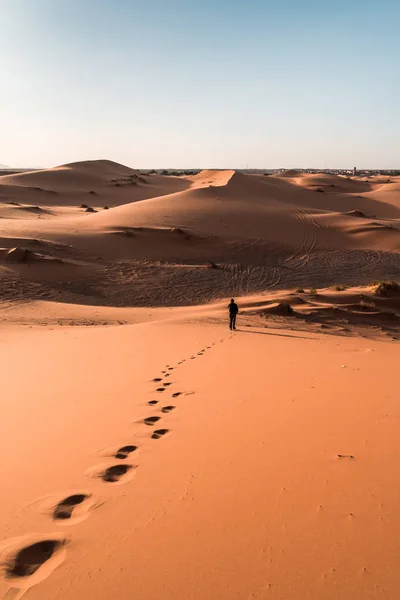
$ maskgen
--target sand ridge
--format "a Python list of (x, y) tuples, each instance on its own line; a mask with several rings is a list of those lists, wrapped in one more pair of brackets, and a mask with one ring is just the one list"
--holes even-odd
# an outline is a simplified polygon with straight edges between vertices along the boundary
[[(0, 177), (0, 191), (2, 224), (0, 270), (2, 297), (59, 300), (75, 303), (148, 306), (179, 305), (213, 301), (221, 296), (263, 292), (274, 287), (286, 288), (292, 285), (326, 286), (339, 280), (349, 284), (368, 283), (373, 280), (393, 278), (397, 271), (397, 254), (400, 246), (398, 193), (400, 182), (395, 177), (385, 182), (320, 174), (308, 175), (289, 172), (272, 176), (247, 175), (234, 171), (204, 171), (194, 176), (147, 175), (109, 161), (87, 161), (41, 171)], [(51, 259), (62, 260), (63, 268), (51, 263)], [(10, 259), (21, 255), (20, 261)]]

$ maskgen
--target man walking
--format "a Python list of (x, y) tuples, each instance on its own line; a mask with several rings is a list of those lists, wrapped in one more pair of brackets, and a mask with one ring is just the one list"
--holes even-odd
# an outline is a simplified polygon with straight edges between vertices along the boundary
[(229, 311), (230, 321), (230, 330), (235, 330), (236, 328), (236, 317), (239, 311), (238, 306), (235, 302), (233, 298), (231, 301), (228, 307)]

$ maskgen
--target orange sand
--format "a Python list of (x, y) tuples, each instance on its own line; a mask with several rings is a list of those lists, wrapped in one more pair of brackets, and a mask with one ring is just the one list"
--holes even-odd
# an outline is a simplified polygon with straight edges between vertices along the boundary
[[(153, 176), (155, 181), (111, 187), (110, 180), (142, 175), (130, 169), (103, 161), (70, 165), (48, 171), (1, 177), (2, 198), (19, 204), (2, 204), (0, 267), (2, 282), (0, 357), (2, 371), (0, 443), (3, 488), (0, 503), (1, 598), (47, 600), (213, 599), (334, 600), (395, 599), (399, 596), (396, 468), (400, 451), (396, 380), (399, 295), (377, 297), (375, 287), (283, 292), (277, 288), (311, 287), (337, 276), (331, 283), (364, 283), (372, 272), (384, 276), (396, 269), (400, 181), (385, 184), (289, 173), (274, 177), (247, 176), (231, 171), (202, 173), (191, 178)], [(226, 308), (231, 293), (239, 297), (238, 331), (232, 333), (227, 329)], [(88, 188), (92, 191), (94, 214), (78, 208)], [(333, 185), (341, 189), (316, 193), (311, 186)], [(287, 316), (283, 302), (289, 302), (295, 313)], [(208, 265), (219, 251), (216, 269)], [(46, 196), (34, 186), (54, 191)], [(106, 202), (116, 208), (102, 210)]]

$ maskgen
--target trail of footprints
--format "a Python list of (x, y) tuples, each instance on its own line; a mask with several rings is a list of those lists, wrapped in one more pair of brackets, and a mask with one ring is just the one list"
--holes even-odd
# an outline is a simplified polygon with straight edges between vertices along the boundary
[[(48, 576), (64, 559), (65, 547), (69, 540), (66, 535), (58, 533), (34, 540), (26, 536), (27, 544), (18, 543), (13, 539), (3, 545), (1, 558), (4, 565), (3, 572), (13, 588), (29, 588)], [(58, 500), (52, 508), (51, 517), (54, 521), (59, 522), (73, 521), (75, 515), (79, 510), (85, 517), (95, 505), (91, 499), (91, 494), (87, 492), (79, 492), (70, 494)], [(126, 462), (117, 462), (119, 463), (104, 466), (90, 471), (93, 475), (99, 478), (106, 484), (117, 484), (128, 480), (128, 476), (135, 466)], [(156, 388), (156, 393), (165, 393), (173, 383), (164, 381), (176, 367), (168, 365), (162, 372), (162, 377), (156, 377), (151, 381), (163, 385)], [(111, 456), (119, 461), (125, 461), (139, 448), (134, 444), (121, 446)], [(143, 424), (149, 427), (154, 427), (163, 418), (159, 415), (152, 415), (143, 419)], [(159, 440), (169, 433), (169, 429), (165, 428), (153, 429), (150, 439)], [(167, 404), (161, 407), (161, 413), (165, 415), (175, 410), (176, 406)], [(204, 353), (213, 347), (207, 346), (195, 355), (191, 356), (192, 360), (204, 355)], [(148, 402), (149, 406), (156, 407), (160, 400), (153, 399)], [(184, 393), (180, 391), (172, 392), (172, 398), (177, 398)], [(46, 571), (43, 576), (39, 576), (40, 568), (46, 564)], [(183, 359), (176, 364), (181, 365), (187, 360)]]

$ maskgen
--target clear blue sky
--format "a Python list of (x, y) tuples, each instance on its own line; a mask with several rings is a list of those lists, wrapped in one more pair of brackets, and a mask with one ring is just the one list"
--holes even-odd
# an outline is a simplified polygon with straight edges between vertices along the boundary
[(49, 166), (77, 160), (107, 158), (136, 167), (272, 167), (357, 167), (400, 168), (400, 1), (394, 0), (205, 0), (0, 0), (0, 163), (16, 166)]

